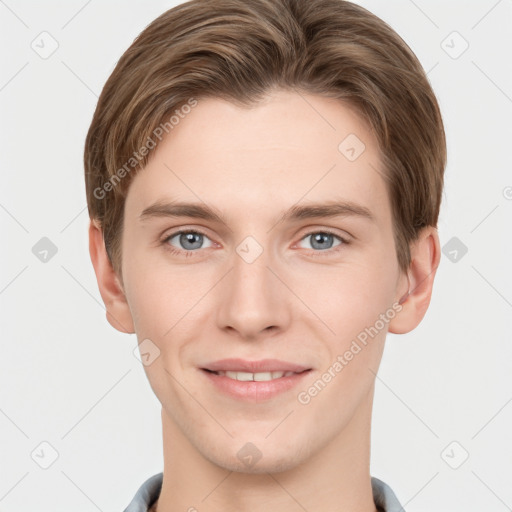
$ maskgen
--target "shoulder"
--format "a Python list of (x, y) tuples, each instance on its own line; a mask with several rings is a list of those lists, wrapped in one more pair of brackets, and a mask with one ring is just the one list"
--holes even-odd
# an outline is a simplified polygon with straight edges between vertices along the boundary
[(391, 487), (383, 481), (377, 478), (372, 476), (371, 481), (374, 500), (379, 512), (405, 512), (404, 508), (401, 505)]
[(163, 473), (158, 473), (147, 479), (140, 487), (124, 512), (154, 512), (156, 506), (156, 502), (160, 494), (163, 478)]

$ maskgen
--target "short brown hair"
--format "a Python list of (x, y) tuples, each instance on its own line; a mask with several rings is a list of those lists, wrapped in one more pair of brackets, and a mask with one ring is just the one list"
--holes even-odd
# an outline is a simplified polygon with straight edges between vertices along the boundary
[(155, 139), (154, 134), (160, 125), (171, 129), (170, 116), (201, 98), (213, 97), (227, 100), (241, 106), (252, 106), (274, 88), (302, 91), (346, 100), (368, 121), (378, 140), (393, 217), (395, 246), (400, 268), (405, 271), (410, 263), (409, 243), (416, 239), (421, 227), (437, 226), (442, 193), (446, 154), (445, 134), (439, 106), (422, 66), (410, 48), (388, 24), (362, 7), (344, 0), (191, 0), (167, 11), (145, 28), (123, 55), (103, 88), (86, 139), (84, 159), (87, 200), (90, 218), (97, 220), (102, 228), (105, 246), (114, 269), (121, 276), (121, 244), (124, 204), (129, 185), (136, 172), (148, 163), (151, 151), (138, 151)]

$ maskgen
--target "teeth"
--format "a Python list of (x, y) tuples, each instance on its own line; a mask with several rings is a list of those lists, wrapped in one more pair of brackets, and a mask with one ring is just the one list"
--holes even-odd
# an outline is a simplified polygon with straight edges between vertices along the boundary
[(286, 372), (281, 371), (269, 372), (250, 373), (246, 372), (224, 371), (218, 371), (217, 374), (219, 375), (228, 377), (228, 378), (240, 381), (269, 381), (271, 380), (289, 376), (294, 374), (295, 372), (290, 371)]

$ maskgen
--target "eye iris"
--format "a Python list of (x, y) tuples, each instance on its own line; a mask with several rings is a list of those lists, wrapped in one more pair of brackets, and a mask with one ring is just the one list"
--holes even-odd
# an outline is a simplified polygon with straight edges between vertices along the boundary
[[(311, 246), (316, 249), (328, 249), (332, 247), (333, 239), (333, 235), (328, 233), (318, 233), (311, 236)], [(327, 245), (325, 245), (326, 243), (327, 241)]]
[[(180, 243), (184, 248), (189, 249), (197, 249), (201, 247), (202, 243), (203, 236), (199, 233), (182, 233), (180, 236)], [(188, 245), (192, 243), (192, 246)]]

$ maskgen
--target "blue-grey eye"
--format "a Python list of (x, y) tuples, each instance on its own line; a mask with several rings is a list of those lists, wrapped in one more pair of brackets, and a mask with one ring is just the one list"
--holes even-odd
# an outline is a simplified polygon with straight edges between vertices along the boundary
[[(308, 235), (302, 239), (310, 242), (310, 246), (305, 248), (311, 249), (322, 250), (329, 249), (336, 245), (340, 245), (343, 240), (339, 237), (333, 234), (326, 232), (316, 232)], [(335, 239), (337, 239), (339, 243), (334, 244)]]
[[(177, 248), (183, 250), (195, 250), (211, 246), (211, 241), (204, 235), (200, 233), (192, 231), (183, 231), (169, 237), (168, 240), (169, 244), (175, 247), (177, 246), (171, 242), (175, 239), (177, 239), (179, 244)], [(206, 246), (203, 245), (206, 239), (210, 244)]]

